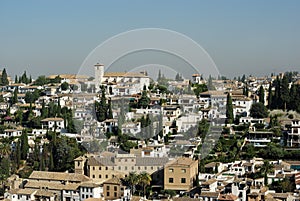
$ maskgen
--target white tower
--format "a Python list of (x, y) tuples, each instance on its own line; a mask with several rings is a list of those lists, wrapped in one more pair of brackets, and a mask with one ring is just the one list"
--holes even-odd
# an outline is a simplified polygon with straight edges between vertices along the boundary
[(95, 84), (96, 90), (99, 90), (100, 88), (101, 83), (103, 82), (104, 70), (104, 66), (105, 65), (101, 64), (98, 63), (94, 65), (95, 73)]

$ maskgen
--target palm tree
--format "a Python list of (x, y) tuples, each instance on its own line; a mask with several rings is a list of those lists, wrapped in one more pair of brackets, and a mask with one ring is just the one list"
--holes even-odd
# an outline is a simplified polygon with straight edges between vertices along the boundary
[(143, 173), (140, 173), (138, 177), (138, 181), (139, 185), (141, 185), (143, 188), (143, 194), (145, 197), (146, 193), (146, 186), (150, 185), (150, 184), (152, 180), (151, 176), (147, 173), (145, 172), (141, 172)]
[(9, 144), (5, 143), (1, 143), (0, 146), (0, 156), (3, 157), (7, 158), (11, 153), (11, 149)]
[(135, 187), (138, 183), (139, 181), (138, 174), (137, 176), (136, 172), (130, 172), (129, 174), (125, 179), (126, 182), (130, 185), (131, 189), (131, 194), (133, 195), (135, 191)]
[(269, 163), (269, 161), (267, 160), (265, 161), (264, 162), (264, 163), (261, 168), (260, 171), (264, 177), (264, 184), (267, 185), (268, 183), (268, 181), (267, 174), (271, 173), (273, 171), (274, 165)]

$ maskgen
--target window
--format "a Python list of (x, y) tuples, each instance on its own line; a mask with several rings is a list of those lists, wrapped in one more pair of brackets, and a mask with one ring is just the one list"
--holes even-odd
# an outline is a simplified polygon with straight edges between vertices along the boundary
[(95, 178), (95, 175), (94, 175), (91, 177)]
[(104, 177), (108, 178), (108, 175), (107, 175)]
[(169, 183), (173, 183), (174, 181), (174, 179), (173, 178), (169, 178)]
[(117, 197), (117, 193), (115, 191), (114, 196), (115, 197)]
[(110, 186), (108, 186), (107, 185), (106, 190), (110, 190)]
[(99, 170), (101, 170), (101, 166), (100, 165)]
[(169, 168), (169, 172), (174, 172), (174, 169), (173, 168)]
[(106, 170), (108, 170), (108, 167), (106, 167)]
[(110, 195), (110, 193), (108, 192), (106, 194), (108, 198)]
[(186, 183), (186, 178), (181, 178), (181, 183)]
[(99, 178), (101, 178), (102, 177), (100, 173)]
[(181, 171), (182, 173), (186, 173), (186, 169), (181, 169)]
[(114, 186), (114, 191), (117, 191), (117, 186)]

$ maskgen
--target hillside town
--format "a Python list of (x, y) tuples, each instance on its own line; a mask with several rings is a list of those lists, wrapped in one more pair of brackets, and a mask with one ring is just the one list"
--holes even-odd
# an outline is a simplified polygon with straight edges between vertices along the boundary
[(253, 201), (268, 200), (295, 201), (300, 200), (300, 72), (286, 72), (259, 77), (243, 75), (230, 79), (223, 76), (206, 78), (201, 72), (185, 77), (178, 73), (172, 78), (168, 78), (159, 69), (157, 78), (150, 78), (146, 72), (106, 72), (103, 64), (98, 63), (91, 67), (94, 71), (94, 76), (66, 74), (41, 75), (34, 79), (28, 71), (14, 77), (4, 68), (0, 74), (0, 153), (0, 197), (3, 201), (73, 201), (128, 200), (220, 201)]

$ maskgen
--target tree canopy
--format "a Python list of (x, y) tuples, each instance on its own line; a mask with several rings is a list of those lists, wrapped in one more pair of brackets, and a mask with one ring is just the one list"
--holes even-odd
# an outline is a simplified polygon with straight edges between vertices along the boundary
[(264, 118), (268, 117), (268, 110), (264, 105), (263, 103), (259, 102), (257, 103), (253, 103), (250, 109), (250, 116), (254, 118)]

